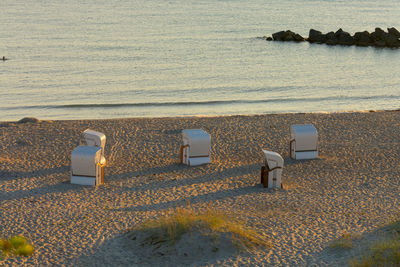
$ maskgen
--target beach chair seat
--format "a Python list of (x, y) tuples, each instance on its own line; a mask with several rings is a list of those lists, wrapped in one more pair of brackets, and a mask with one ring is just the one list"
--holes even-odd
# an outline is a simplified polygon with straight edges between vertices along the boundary
[(104, 165), (106, 164), (106, 160), (104, 156), (104, 153), (106, 141), (106, 137), (103, 133), (88, 129), (86, 129), (83, 133), (83, 135), (85, 142), (87, 146), (91, 146), (98, 147), (102, 148), (101, 154), (101, 158), (100, 162), (103, 166)]
[(263, 150), (264, 156), (264, 166), (262, 166), (261, 171), (261, 183), (264, 187), (271, 188), (282, 188), (282, 183), (281, 179), (284, 161), (280, 154), (277, 153), (272, 151)]
[(93, 186), (102, 184), (104, 179), (104, 166), (101, 161), (102, 148), (98, 147), (90, 146), (79, 146), (75, 149), (74, 149), (71, 155), (71, 183), (74, 184), (89, 185), (93, 185)]
[(290, 130), (290, 157), (297, 160), (308, 159), (313, 159), (318, 158), (318, 150), (317, 146), (318, 138), (318, 134), (316, 128), (311, 124), (306, 124), (302, 125), (291, 125)]
[(180, 162), (189, 166), (195, 166), (210, 163), (210, 159), (211, 139), (210, 135), (202, 129), (186, 129), (182, 131), (182, 135), (183, 143), (180, 150)]

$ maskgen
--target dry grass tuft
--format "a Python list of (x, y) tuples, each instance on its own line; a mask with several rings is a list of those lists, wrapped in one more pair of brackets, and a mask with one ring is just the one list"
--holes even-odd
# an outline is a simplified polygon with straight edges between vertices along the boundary
[(369, 247), (367, 254), (358, 259), (357, 257), (350, 262), (350, 266), (357, 267), (387, 266), (400, 266), (400, 220), (391, 224), (389, 231), (391, 235), (384, 240), (375, 242), (372, 246)]
[(222, 213), (209, 208), (204, 212), (197, 212), (192, 208), (177, 208), (175, 212), (144, 223), (132, 230), (135, 232), (144, 232), (148, 233), (147, 238), (141, 243), (149, 243), (156, 246), (163, 244), (172, 245), (179, 241), (184, 234), (198, 230), (202, 235), (209, 236), (216, 241), (221, 234), (226, 233), (230, 234), (232, 242), (239, 250), (243, 249), (248, 251), (258, 247), (270, 248), (272, 243), (256, 231), (247, 227), (239, 220), (228, 216)]
[(390, 240), (380, 241), (374, 244), (370, 249), (370, 255), (364, 256), (360, 259), (355, 259), (350, 262), (350, 265), (354, 267), (387, 266), (400, 266), (400, 239), (392, 239)]
[(353, 240), (360, 237), (360, 235), (353, 234), (349, 233), (344, 233), (340, 239), (336, 240), (329, 245), (330, 248), (339, 249), (351, 249), (353, 246)]

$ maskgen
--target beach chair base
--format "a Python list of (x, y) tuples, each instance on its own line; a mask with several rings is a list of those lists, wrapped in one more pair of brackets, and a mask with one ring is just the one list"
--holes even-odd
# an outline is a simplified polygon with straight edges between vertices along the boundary
[(97, 163), (96, 170), (96, 176), (81, 176), (72, 174), (70, 180), (71, 184), (88, 185), (95, 186), (103, 184), (104, 180), (104, 165), (98, 164)]
[(196, 166), (210, 163), (210, 156), (204, 155), (205, 156), (190, 157), (189, 155), (190, 149), (189, 145), (183, 145), (185, 146), (181, 146), (180, 161), (180, 163), (185, 164), (189, 166)]
[(188, 161), (188, 165), (191, 166), (196, 166), (205, 164), (209, 164), (210, 162), (210, 157), (199, 157), (195, 158), (189, 158)]
[(294, 157), (293, 159), (299, 160), (314, 159), (318, 158), (318, 151), (302, 151), (298, 152), (294, 152)]
[[(268, 184), (269, 178), (269, 172), (265, 166), (262, 166), (261, 169), (261, 184), (263, 184), (264, 188), (269, 188)], [(284, 189), (283, 188), (283, 183), (281, 183), (280, 186), (280, 188)], [(274, 179), (273, 177), (273, 183), (275, 182), (276, 184), (276, 178)], [(277, 187), (279, 188), (279, 186)]]
[(96, 177), (80, 176), (71, 175), (71, 184), (88, 185), (95, 186), (96, 184)]

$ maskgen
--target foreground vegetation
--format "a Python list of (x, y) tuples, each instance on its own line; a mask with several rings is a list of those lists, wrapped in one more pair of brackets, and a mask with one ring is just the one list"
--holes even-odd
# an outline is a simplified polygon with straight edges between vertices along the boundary
[(333, 242), (329, 245), (330, 248), (343, 249), (349, 249), (353, 248), (353, 240), (361, 237), (358, 234), (344, 233), (341, 238)]
[(228, 216), (222, 213), (209, 208), (204, 212), (197, 212), (192, 208), (179, 208), (172, 213), (144, 223), (133, 229), (133, 232), (146, 232), (152, 244), (163, 244), (172, 245), (181, 239), (183, 235), (197, 230), (203, 235), (208, 236), (217, 241), (219, 236), (224, 233), (230, 234), (232, 244), (236, 246), (239, 250), (249, 250), (258, 247), (271, 247), (270, 241), (253, 229), (247, 227), (239, 220)]
[(378, 241), (372, 244), (369, 248), (366, 255), (364, 255), (360, 258), (354, 259), (349, 264), (354, 267), (364, 267), (387, 266), (400, 266), (400, 220), (390, 225), (388, 236), (383, 240)]
[(7, 239), (3, 239), (5, 238), (0, 239), (0, 260), (2, 260), (10, 256), (27, 256), (31, 255), (34, 251), (34, 249), (33, 245), (29, 243), (25, 237), (21, 236), (14, 236)]

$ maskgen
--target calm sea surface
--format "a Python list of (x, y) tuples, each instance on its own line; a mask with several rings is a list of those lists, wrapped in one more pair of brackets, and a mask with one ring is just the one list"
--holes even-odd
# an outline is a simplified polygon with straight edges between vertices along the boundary
[(258, 38), (282, 30), (291, 30), (307, 36), (310, 27), (325, 32), (341, 29), (352, 33), (363, 30), (373, 31), (375, 27), (395, 27), (400, 30), (400, 0), (369, 1), (351, 0), (251, 0), (247, 1), (227, 0), (50, 0), (0, 0), (0, 57), (4, 55), (11, 60), (0, 62), (0, 120), (17, 120), (29, 115), (43, 119), (63, 119), (210, 115), (334, 111), (400, 108), (400, 50), (319, 45), (271, 42)]

